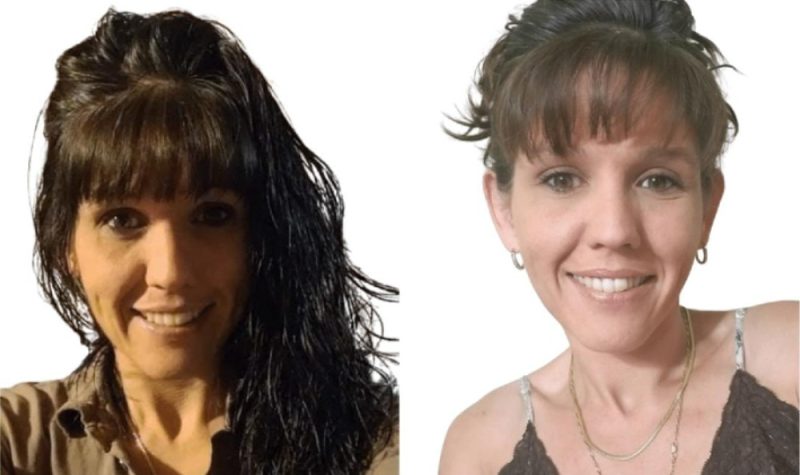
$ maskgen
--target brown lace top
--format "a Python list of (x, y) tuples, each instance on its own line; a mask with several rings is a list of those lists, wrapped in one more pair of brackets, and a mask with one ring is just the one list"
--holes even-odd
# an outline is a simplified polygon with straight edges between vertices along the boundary
[[(773, 392), (758, 383), (756, 379), (744, 370), (742, 335), (742, 322), (745, 311), (737, 311), (736, 353), (737, 369), (731, 381), (729, 397), (723, 409), (722, 420), (714, 438), (710, 455), (703, 467), (701, 475), (797, 475), (799, 471), (798, 409), (791, 405), (778, 399)], [(513, 459), (500, 470), (499, 475), (558, 475), (558, 471), (547, 453), (542, 441), (538, 438), (533, 422), (533, 417), (528, 403), (528, 422), (524, 435), (515, 447)], [(529, 386), (523, 384), (523, 398), (528, 399)]]

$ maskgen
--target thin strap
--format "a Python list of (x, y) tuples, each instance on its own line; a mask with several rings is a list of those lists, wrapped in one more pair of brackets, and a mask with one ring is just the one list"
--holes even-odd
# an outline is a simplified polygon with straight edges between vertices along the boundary
[(526, 375), (519, 379), (520, 385), (520, 392), (522, 400), (524, 405), (526, 416), (526, 422), (533, 423), (533, 415), (531, 397), (531, 388), (530, 383)]
[(740, 308), (735, 311), (735, 358), (737, 370), (745, 370), (745, 359), (743, 339), (744, 320), (746, 313), (746, 308)]

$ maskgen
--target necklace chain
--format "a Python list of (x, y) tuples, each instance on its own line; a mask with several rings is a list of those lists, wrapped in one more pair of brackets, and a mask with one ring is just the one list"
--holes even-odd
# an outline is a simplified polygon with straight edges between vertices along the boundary
[(667, 411), (651, 435), (639, 448), (628, 454), (616, 454), (603, 450), (594, 443), (589, 435), (580, 405), (577, 399), (574, 382), (573, 357), (570, 358), (569, 380), (569, 389), (575, 409), (576, 418), (583, 441), (588, 450), (598, 475), (603, 475), (594, 453), (597, 453), (606, 458), (619, 461), (628, 461), (636, 457), (649, 447), (671, 417), (676, 407), (678, 411), (676, 420), (674, 436), (671, 446), (671, 464), (670, 475), (674, 474), (678, 451), (678, 437), (681, 419), (684, 393), (693, 369), (695, 356), (695, 346), (694, 335), (689, 310), (683, 307), (681, 314), (687, 341), (682, 383), (680, 388)]

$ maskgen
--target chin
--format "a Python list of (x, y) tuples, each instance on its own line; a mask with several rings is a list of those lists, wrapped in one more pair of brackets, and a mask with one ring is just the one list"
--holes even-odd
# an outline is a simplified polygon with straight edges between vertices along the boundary
[(613, 341), (605, 340), (601, 341), (592, 341), (585, 343), (581, 342), (582, 345), (594, 352), (609, 354), (625, 354), (633, 352), (642, 346), (642, 341), (612, 340)]
[(136, 365), (143, 375), (150, 379), (156, 380), (201, 377), (208, 375), (215, 367), (213, 362), (192, 355), (187, 352), (181, 351), (164, 351), (162, 352), (153, 352), (143, 357), (134, 360)]
[(632, 328), (628, 326), (624, 328), (615, 328), (608, 326), (601, 329), (583, 327), (580, 332), (574, 332), (571, 341), (597, 353), (620, 354), (624, 354), (634, 352), (649, 342), (653, 331), (649, 331), (645, 328)]

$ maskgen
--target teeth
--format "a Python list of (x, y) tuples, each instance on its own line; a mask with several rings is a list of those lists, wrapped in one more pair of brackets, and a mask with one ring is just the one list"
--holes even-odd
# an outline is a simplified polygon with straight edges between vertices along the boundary
[(176, 326), (184, 325), (194, 320), (199, 316), (200, 311), (194, 312), (171, 313), (153, 312), (141, 312), (142, 316), (149, 322), (156, 325), (173, 327)]
[(573, 275), (574, 279), (586, 287), (599, 292), (608, 293), (618, 293), (632, 288), (637, 287), (643, 283), (646, 277), (616, 278), (608, 278), (586, 277), (577, 275)]

